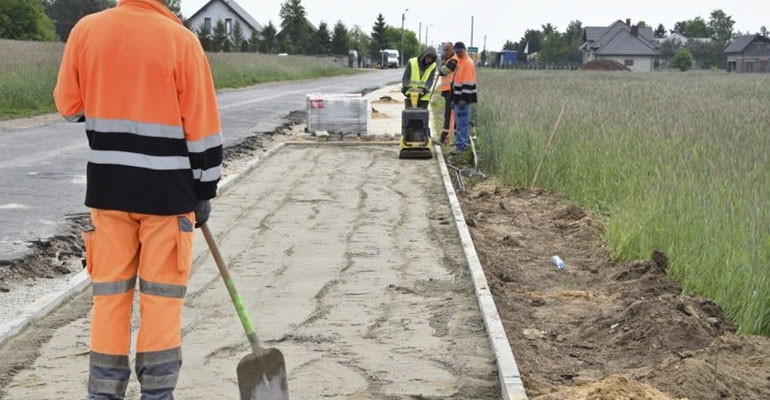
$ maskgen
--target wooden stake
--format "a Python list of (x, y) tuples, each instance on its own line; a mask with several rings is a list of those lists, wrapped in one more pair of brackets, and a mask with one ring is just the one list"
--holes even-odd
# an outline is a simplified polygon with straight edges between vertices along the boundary
[(544, 163), (546, 157), (559, 126), (564, 112), (566, 107), (566, 102), (564, 102), (552, 132), (548, 140), (542, 156), (538, 166), (532, 182), (531, 189), (535, 188), (540, 171)]

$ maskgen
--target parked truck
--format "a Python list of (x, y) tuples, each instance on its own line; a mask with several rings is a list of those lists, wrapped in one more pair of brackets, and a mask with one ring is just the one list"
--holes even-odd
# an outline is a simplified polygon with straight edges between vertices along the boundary
[(386, 50), (381, 50), (380, 55), (380, 64), (381, 68), (397, 68), (400, 66), (399, 59), (399, 51), (392, 49), (384, 49)]
[(497, 62), (498, 66), (505, 67), (510, 67), (518, 63), (518, 51), (512, 50), (504, 50), (497, 54)]

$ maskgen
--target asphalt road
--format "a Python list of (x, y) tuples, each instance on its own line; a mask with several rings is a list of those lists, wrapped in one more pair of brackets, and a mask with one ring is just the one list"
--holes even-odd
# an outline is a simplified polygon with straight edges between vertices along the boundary
[[(28, 245), (30, 241), (52, 237), (64, 222), (66, 215), (87, 212), (84, 202), (87, 146), (83, 124), (72, 124), (63, 121), (28, 129), (0, 132), (0, 232), (0, 261), (19, 258), (29, 252)], [(255, 133), (272, 131), (286, 122), (284, 117), (292, 111), (305, 109), (305, 95), (311, 93), (353, 93), (400, 80), (402, 70), (370, 71), (351, 76), (297, 82), (266, 84), (247, 89), (223, 91), (218, 96), (222, 119), (224, 142), (226, 148)]]

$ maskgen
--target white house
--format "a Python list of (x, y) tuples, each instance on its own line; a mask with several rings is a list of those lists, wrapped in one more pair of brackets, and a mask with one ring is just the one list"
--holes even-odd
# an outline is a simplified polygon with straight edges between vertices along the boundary
[(636, 72), (652, 72), (654, 68), (654, 61), (659, 56), (658, 46), (653, 39), (653, 32), (651, 28), (645, 27), (632, 26), (629, 19), (625, 22), (619, 20), (608, 27), (585, 27), (583, 37), (585, 42), (582, 47), (584, 63), (600, 59), (608, 59), (616, 61)]
[(232, 34), (232, 29), (237, 21), (242, 27), (244, 37), (248, 39), (253, 32), (261, 33), (263, 27), (237, 3), (233, 0), (210, 0), (189, 18), (189, 26), (193, 28), (196, 32), (202, 27), (207, 28), (211, 34), (218, 20), (223, 20), (226, 26), (227, 34)]

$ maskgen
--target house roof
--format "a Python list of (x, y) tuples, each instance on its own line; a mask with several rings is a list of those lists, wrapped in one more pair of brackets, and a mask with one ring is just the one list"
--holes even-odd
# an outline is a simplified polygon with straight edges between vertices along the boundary
[(193, 14), (189, 19), (193, 19), (200, 14), (212, 4), (216, 2), (222, 3), (228, 7), (234, 14), (238, 16), (248, 24), (250, 29), (255, 30), (260, 32), (263, 30), (263, 26), (259, 23), (234, 0), (209, 0), (206, 4)]
[[(607, 32), (611, 28), (619, 24), (625, 25), (624, 21), (618, 20), (608, 27), (599, 27), (591, 26), (584, 28), (584, 41), (589, 42), (594, 42)], [(640, 27), (639, 31), (640, 36), (642, 36), (646, 39), (652, 41), (654, 37), (653, 31), (651, 27)]]
[(742, 53), (746, 48), (748, 46), (756, 40), (758, 39), (767, 43), (770, 43), (770, 38), (764, 37), (758, 34), (748, 35), (741, 36), (737, 38), (727, 46), (724, 53)]
[[(652, 29), (647, 27), (639, 28), (639, 34), (635, 36), (631, 34), (632, 29), (627, 24), (619, 20), (606, 28), (599, 28), (593, 27), (587, 28), (583, 35), (587, 38), (594, 38), (594, 40), (589, 40), (584, 44), (584, 48), (589, 48), (593, 50), (599, 55), (647, 56), (653, 56), (658, 55), (658, 50), (657, 46), (653, 41)], [(603, 33), (599, 30), (603, 29)]]

